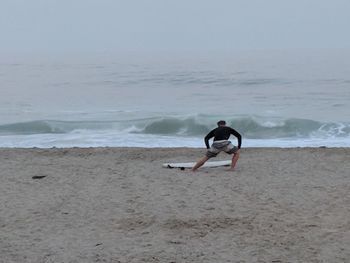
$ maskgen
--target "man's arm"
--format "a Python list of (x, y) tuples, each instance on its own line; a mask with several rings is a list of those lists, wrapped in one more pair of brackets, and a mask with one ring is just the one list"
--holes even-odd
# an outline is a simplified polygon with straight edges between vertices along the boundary
[(210, 148), (209, 143), (209, 138), (210, 140), (213, 136), (214, 138), (214, 130), (216, 129), (213, 130), (206, 135), (204, 139), (207, 150), (208, 149)]
[(237, 138), (238, 142), (238, 147), (240, 150), (242, 141), (242, 136), (235, 130), (232, 128), (231, 129), (231, 134), (235, 136)]

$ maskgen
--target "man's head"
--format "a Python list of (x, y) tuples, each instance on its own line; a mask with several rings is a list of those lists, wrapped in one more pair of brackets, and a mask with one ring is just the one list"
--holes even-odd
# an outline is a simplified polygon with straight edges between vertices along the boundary
[(226, 124), (227, 123), (223, 120), (221, 120), (217, 122), (217, 124), (220, 128), (220, 126), (225, 126)]

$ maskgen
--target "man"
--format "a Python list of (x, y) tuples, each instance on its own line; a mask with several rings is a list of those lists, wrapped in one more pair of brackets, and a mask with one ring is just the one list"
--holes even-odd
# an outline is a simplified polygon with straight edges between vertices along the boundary
[[(231, 166), (230, 170), (234, 170), (234, 168), (238, 160), (241, 146), (241, 135), (237, 131), (230, 127), (226, 126), (226, 122), (223, 120), (221, 120), (217, 123), (218, 127), (209, 132), (204, 138), (206, 146), (208, 150), (205, 157), (199, 160), (196, 164), (192, 169), (192, 171), (196, 171), (200, 167), (208, 160), (213, 157), (217, 156), (222, 150), (229, 154), (233, 154)], [(238, 140), (238, 147), (232, 145), (231, 141), (227, 141), (232, 133)], [(209, 140), (214, 137), (211, 147), (209, 147)]]

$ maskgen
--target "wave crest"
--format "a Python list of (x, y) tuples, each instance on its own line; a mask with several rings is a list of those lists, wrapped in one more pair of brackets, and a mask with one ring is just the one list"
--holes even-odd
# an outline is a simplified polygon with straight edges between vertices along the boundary
[[(197, 116), (180, 118), (172, 117), (155, 117), (147, 119), (143, 119), (123, 121), (61, 121), (43, 120), (0, 125), (0, 135), (11, 135), (48, 134), (52, 134), (88, 132), (102, 132), (106, 131), (118, 134), (130, 134), (134, 133), (141, 134), (163, 135), (174, 136), (190, 136), (201, 137), (206, 135), (209, 131), (215, 127), (216, 117), (212, 116)], [(243, 118), (226, 118), (228, 125), (232, 127), (242, 134), (244, 138), (253, 139), (297, 138), (307, 138), (314, 137), (318, 138), (341, 137), (350, 137), (350, 123), (331, 123), (333, 122), (326, 123), (304, 119), (297, 119), (275, 120), (253, 117), (245, 117)]]

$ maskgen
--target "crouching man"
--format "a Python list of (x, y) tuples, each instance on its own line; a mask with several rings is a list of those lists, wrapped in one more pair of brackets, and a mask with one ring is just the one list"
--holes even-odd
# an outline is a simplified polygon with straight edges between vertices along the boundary
[[(226, 126), (226, 122), (223, 120), (221, 120), (217, 123), (218, 127), (209, 132), (204, 138), (207, 149), (208, 149), (206, 155), (198, 161), (192, 169), (192, 171), (195, 171), (211, 158), (217, 156), (217, 154), (223, 151), (229, 154), (233, 154), (231, 166), (230, 170), (234, 170), (236, 164), (239, 158), (240, 151), (242, 138), (238, 132), (232, 128), (228, 126)], [(238, 141), (238, 146), (234, 146), (229, 139), (230, 135), (234, 135)], [(209, 140), (214, 137), (211, 147), (209, 145)]]

